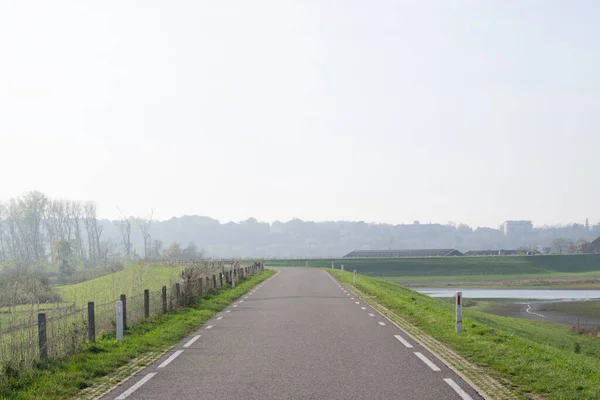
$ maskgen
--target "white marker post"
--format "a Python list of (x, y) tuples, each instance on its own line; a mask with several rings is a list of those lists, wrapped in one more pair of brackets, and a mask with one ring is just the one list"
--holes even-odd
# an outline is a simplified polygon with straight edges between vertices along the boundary
[(357, 270), (354, 270), (353, 283), (356, 284), (357, 274)]
[(343, 276), (344, 271), (344, 267), (342, 263), (341, 268), (341, 273)]
[(334, 264), (332, 261), (331, 268), (333, 271), (334, 269)]
[(306, 261), (305, 264), (306, 267), (308, 267), (308, 261)]
[(119, 341), (123, 340), (123, 302), (119, 300), (119, 301), (116, 302), (116, 340)]
[(458, 333), (462, 332), (462, 305), (463, 301), (462, 296), (462, 292), (457, 292), (456, 295), (456, 332)]

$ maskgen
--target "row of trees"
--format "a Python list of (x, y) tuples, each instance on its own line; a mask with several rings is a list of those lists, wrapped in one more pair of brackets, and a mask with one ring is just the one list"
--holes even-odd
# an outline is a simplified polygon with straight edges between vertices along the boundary
[[(101, 265), (107, 265), (118, 260), (131, 260), (143, 257), (148, 258), (193, 259), (203, 256), (203, 252), (193, 243), (182, 249), (178, 243), (174, 243), (164, 252), (161, 240), (151, 241), (152, 213), (149, 218), (125, 216), (118, 222), (120, 236), (118, 241), (111, 237), (103, 238), (104, 225), (98, 220), (96, 203), (64, 200), (52, 200), (40, 192), (34, 191), (0, 204), (0, 263), (13, 265), (16, 271), (25, 271), (31, 266), (57, 266), (62, 275), (71, 275), (78, 267), (91, 268)], [(138, 255), (133, 242), (133, 230), (137, 226), (144, 242), (143, 255)]]
[(544, 253), (548, 254), (552, 252), (559, 254), (583, 254), (592, 251), (590, 248), (590, 242), (584, 239), (572, 240), (564, 238), (558, 238), (553, 241), (552, 247), (544, 247)]

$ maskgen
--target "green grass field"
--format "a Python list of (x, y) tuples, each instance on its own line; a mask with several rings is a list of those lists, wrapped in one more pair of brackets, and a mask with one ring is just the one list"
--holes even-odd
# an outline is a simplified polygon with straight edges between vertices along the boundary
[[(464, 332), (458, 335), (454, 330), (454, 306), (448, 302), (423, 295), (409, 289), (384, 280), (359, 275), (357, 288), (365, 294), (376, 297), (381, 304), (406, 319), (472, 362), (489, 370), (494, 374), (506, 378), (514, 384), (519, 392), (540, 395), (546, 399), (600, 399), (600, 340), (590, 335), (582, 335), (563, 325), (496, 316), (477, 311), (468, 307), (464, 309), (463, 320)], [(344, 283), (351, 285), (352, 273), (345, 273), (342, 279)], [(335, 274), (339, 279), (340, 274), (337, 270)]]
[(9, 327), (29, 323), (37, 323), (37, 314), (40, 312), (44, 312), (51, 318), (54, 314), (54, 312), (69, 307), (72, 303), (53, 303), (49, 304), (21, 305), (10, 307), (0, 307), (0, 331)]
[(54, 288), (60, 295), (64, 302), (75, 303), (78, 307), (82, 308), (86, 306), (88, 301), (93, 301), (97, 304), (109, 303), (118, 300), (121, 294), (125, 294), (129, 297), (143, 294), (144, 290), (156, 291), (161, 289), (165, 285), (169, 287), (179, 276), (183, 268), (179, 266), (175, 267), (163, 266), (150, 266), (132, 265), (121, 271), (87, 281), (78, 284), (61, 286)]
[[(541, 255), (539, 256), (500, 256), (478, 257), (440, 257), (418, 258), (382, 259), (335, 259), (307, 260), (310, 267), (327, 268), (334, 262), (337, 270), (343, 264), (346, 271), (358, 270), (360, 274), (369, 276), (385, 278), (394, 282), (409, 283), (430, 282), (471, 281), (475, 282), (548, 278), (557, 278), (576, 277), (587, 278), (600, 276), (600, 255)], [(306, 266), (306, 260), (276, 260), (267, 262), (267, 266)]]

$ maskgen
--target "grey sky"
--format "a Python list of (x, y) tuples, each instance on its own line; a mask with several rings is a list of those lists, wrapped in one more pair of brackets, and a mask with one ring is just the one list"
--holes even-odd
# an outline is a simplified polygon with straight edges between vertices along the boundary
[(0, 201), (36, 188), (52, 197), (97, 201), (101, 216), (117, 218), (117, 204), (129, 214), (144, 215), (153, 207), (159, 219), (188, 214), (208, 215), (226, 221), (252, 217), (268, 221), (298, 218), (317, 220), (345, 219), (397, 223), (457, 221), (496, 227), (505, 219), (532, 219), (536, 225), (600, 220), (600, 186), (596, 183), (597, 155), (600, 148), (600, 24), (600, 2), (592, 1), (292, 1), (0, 1)]

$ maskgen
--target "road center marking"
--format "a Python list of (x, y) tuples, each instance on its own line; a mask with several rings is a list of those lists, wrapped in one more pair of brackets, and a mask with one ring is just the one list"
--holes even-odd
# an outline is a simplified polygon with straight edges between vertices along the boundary
[(366, 307), (361, 307), (362, 310), (366, 310)]
[(405, 347), (409, 348), (413, 348), (413, 347), (409, 342), (399, 335), (394, 335), (395, 338), (402, 343)]
[(380, 321), (379, 323), (378, 321), (379, 325), (383, 326), (387, 326), (386, 325), (385, 323)]
[(200, 335), (196, 335), (183, 346), (184, 348), (188, 348), (202, 336)]
[(147, 375), (126, 391), (116, 398), (116, 400), (124, 400), (147, 382), (158, 373), (149, 373)]
[(213, 328), (213, 325), (209, 325), (204, 329), (208, 330)]
[(375, 315), (371, 313), (367, 314), (372, 317), (376, 316)]
[(413, 353), (419, 358), (428, 366), (434, 371), (441, 371), (439, 367), (438, 367), (425, 356), (422, 353), (418, 352)]
[(464, 400), (472, 400), (472, 397), (468, 394), (457, 384), (451, 379), (449, 378), (445, 378), (444, 381), (455, 390), (456, 393)]
[(354, 303), (358, 305), (361, 303), (357, 301), (357, 302)]
[(183, 350), (179, 350), (174, 353), (161, 364), (156, 368), (163, 368), (165, 367), (178, 357), (180, 355), (183, 353)]
[(223, 319), (223, 317), (221, 316), (216, 319), (219, 320)]
[(234, 307), (234, 308), (239, 306), (237, 304), (232, 306)]

